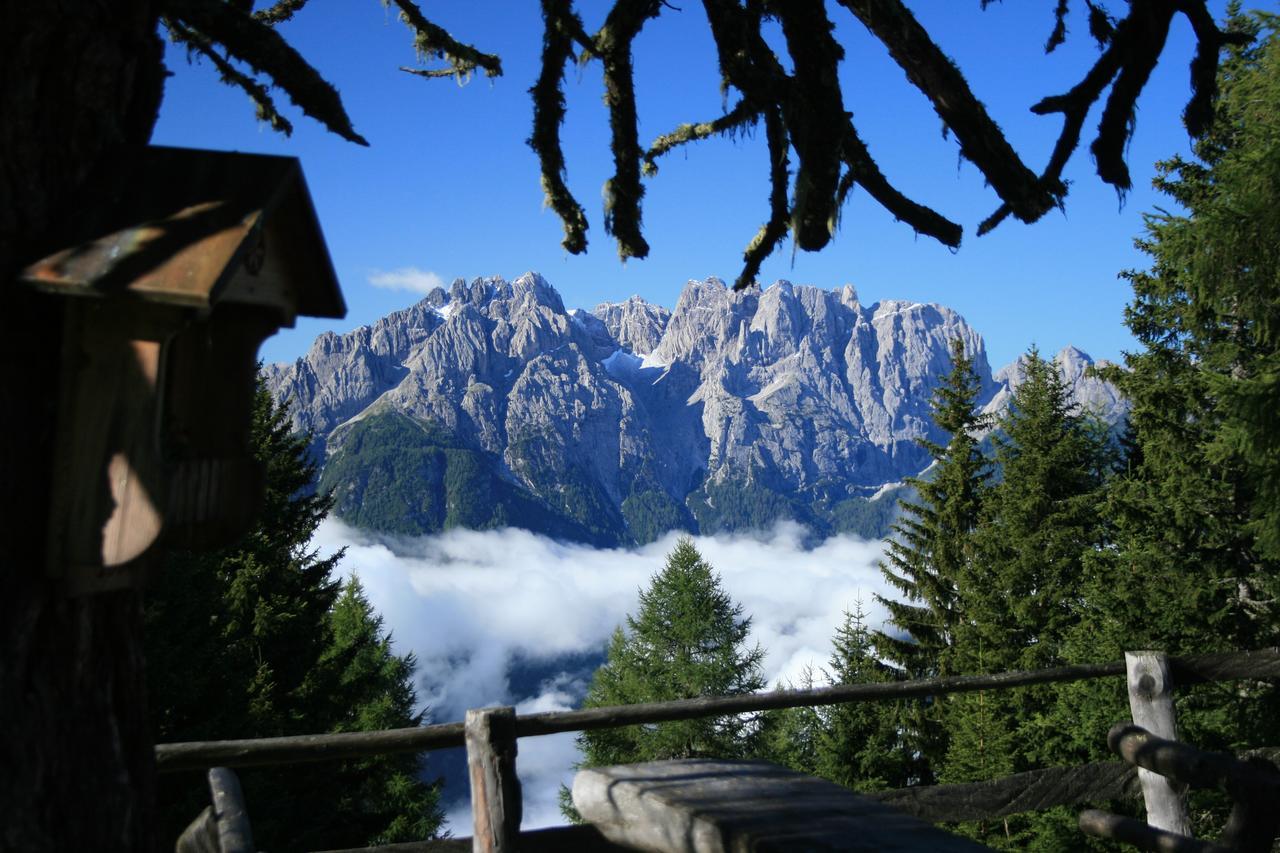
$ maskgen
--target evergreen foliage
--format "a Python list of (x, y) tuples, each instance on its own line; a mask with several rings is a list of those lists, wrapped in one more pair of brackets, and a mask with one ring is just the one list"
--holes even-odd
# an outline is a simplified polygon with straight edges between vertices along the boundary
[(973, 554), (972, 534), (978, 523), (982, 499), (990, 473), (976, 435), (984, 420), (975, 407), (981, 385), (959, 339), (952, 343), (952, 367), (932, 396), (934, 424), (949, 437), (945, 445), (926, 439), (919, 440), (934, 461), (926, 476), (907, 480), (918, 497), (900, 502), (903, 515), (892, 528), (894, 536), (886, 542), (886, 559), (880, 568), (886, 580), (903, 595), (901, 600), (877, 596), (877, 600), (888, 609), (891, 622), (910, 637), (895, 636), (880, 630), (872, 633), (877, 652), (915, 678), (939, 675), (946, 664), (944, 653), (952, 644), (955, 624), (957, 583), (968, 570)]
[[(215, 553), (172, 553), (149, 587), (145, 618), (151, 712), (158, 742), (263, 737), (419, 725), (412, 684), (413, 658), (397, 656), (357, 581), (342, 587), (332, 578), (341, 554), (322, 559), (307, 547), (312, 534), (332, 504), (328, 495), (313, 492), (315, 469), (307, 458), (308, 437), (292, 435), (286, 408), (277, 406), (260, 386), (252, 420), (255, 455), (266, 467), (266, 499), (258, 524), (236, 545)], [(315, 768), (286, 767), (244, 771), (240, 773), (257, 843), (267, 850), (315, 849), (433, 837), (442, 819), (436, 787), (421, 782), (417, 756), (388, 756)], [(164, 837), (173, 838), (208, 802), (203, 774), (190, 774), (160, 787)]]
[[(330, 439), (332, 451), (321, 476), (320, 489), (334, 493), (335, 511), (350, 524), (377, 531), (415, 535), (436, 533), (458, 527), (485, 530), (517, 524), (550, 536), (606, 546), (618, 544), (619, 520), (586, 476), (573, 469), (555, 468), (559, 505), (553, 506), (501, 476), (495, 463), (480, 452), (461, 446), (455, 437), (431, 424), (391, 410), (368, 415)], [(520, 461), (530, 450), (529, 440), (513, 440), (512, 456)]]
[[(960, 617), (955, 624), (954, 643), (947, 653), (954, 673), (979, 673), (1051, 667), (1067, 662), (1066, 641), (1071, 631), (1081, 620), (1081, 584), (1084, 556), (1103, 542), (1103, 525), (1098, 511), (1103, 483), (1113, 461), (1106, 433), (1075, 412), (1068, 389), (1053, 362), (1043, 359), (1033, 346), (1023, 362), (1023, 379), (997, 426), (995, 460), (1002, 474), (984, 498), (980, 522), (973, 538), (973, 557), (959, 583)], [(944, 711), (949, 743), (940, 778), (949, 784), (997, 778), (1041, 766), (1078, 763), (1080, 756), (1057, 751), (1064, 730), (1075, 736), (1080, 723), (1057, 715), (1059, 690), (1055, 685), (947, 696)], [(967, 829), (989, 844), (1024, 844), (1038, 835), (1044, 816), (1021, 816), (990, 825), (981, 822)], [(1078, 734), (1100, 744), (1109, 723), (1099, 730)]]
[[(583, 706), (588, 708), (719, 695), (734, 695), (759, 691), (765, 684), (760, 671), (763, 649), (745, 646), (751, 621), (723, 590), (713, 568), (705, 562), (690, 539), (681, 538), (667, 558), (665, 566), (640, 593), (637, 613), (627, 617), (625, 631), (619, 626), (610, 640), (605, 664), (593, 675)], [(737, 759), (755, 755), (763, 748), (760, 715), (739, 715), (581, 732), (577, 740), (581, 755), (580, 768), (653, 760), (708, 757)]]
[(1024, 377), (997, 429), (995, 459), (1002, 476), (985, 497), (980, 526), (974, 538), (975, 555), (963, 575), (964, 612), (951, 655), (957, 671), (969, 672), (1043, 668), (1061, 663), (1061, 639), (1079, 617), (1077, 601), (1084, 554), (1100, 541), (1099, 492), (1112, 462), (1104, 433), (1091, 427), (1086, 419), (1075, 412), (1070, 393), (1053, 362), (1043, 359), (1033, 346), (1024, 362)]
[[(952, 647), (958, 614), (957, 589), (971, 567), (974, 546), (973, 538), (990, 472), (976, 436), (984, 421), (975, 407), (981, 386), (966, 352), (958, 339), (952, 343), (952, 367), (935, 391), (932, 403), (935, 424), (949, 437), (946, 445), (925, 439), (920, 441), (934, 461), (926, 476), (907, 480), (916, 493), (916, 500), (901, 500), (902, 517), (893, 526), (893, 535), (886, 543), (885, 561), (879, 566), (886, 580), (901, 593), (901, 598), (876, 597), (887, 609), (891, 623), (908, 636), (877, 630), (869, 635), (876, 655), (899, 669), (907, 678), (923, 678), (947, 673), (952, 662), (947, 651)], [(918, 758), (914, 783), (929, 783), (936, 772), (936, 764), (945, 751), (945, 735), (937, 702), (918, 703), (902, 721), (907, 751)]]
[[(1251, 48), (1233, 50), (1223, 64), (1214, 130), (1195, 146), (1195, 160), (1175, 159), (1159, 164), (1158, 184), (1183, 210), (1148, 215), (1146, 235), (1138, 244), (1153, 260), (1150, 270), (1127, 273), (1135, 294), (1125, 320), (1142, 347), (1108, 375), (1132, 401), (1132, 459), (1108, 495), (1108, 510), (1116, 524), (1114, 547), (1093, 557), (1091, 582), (1099, 642), (1139, 644), (1181, 654), (1275, 646), (1280, 640), (1280, 410), (1280, 110), (1280, 43), (1273, 14), (1243, 19), (1234, 5), (1232, 26), (1260, 31), (1265, 36)], [(1202, 688), (1179, 695), (1179, 722), (1184, 738), (1209, 748), (1233, 748), (1275, 742), (1280, 735), (1280, 700), (1270, 685), (1237, 684)]]
[[(816, 742), (816, 774), (859, 791), (903, 787), (922, 774), (917, 758), (903, 741), (904, 721), (913, 707), (910, 703), (877, 701), (839, 704), (818, 708), (822, 723)], [(871, 631), (866, 624), (866, 613), (859, 600), (852, 611), (847, 611), (833, 638), (833, 651), (824, 674), (830, 684), (881, 683), (895, 678), (895, 672), (875, 658)]]

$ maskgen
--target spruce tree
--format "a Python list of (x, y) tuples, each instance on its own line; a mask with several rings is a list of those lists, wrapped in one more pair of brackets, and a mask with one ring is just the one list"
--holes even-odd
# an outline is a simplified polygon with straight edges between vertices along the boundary
[(1011, 668), (1034, 669), (1061, 663), (1060, 640), (1079, 617), (1077, 602), (1084, 553), (1100, 540), (1099, 491), (1111, 463), (1106, 437), (1079, 414), (1055, 363), (1041, 358), (1034, 346), (1022, 362), (1023, 381), (1013, 393), (1008, 409), (997, 425), (995, 459), (1001, 474), (986, 499), (975, 543), (975, 557), (963, 579), (964, 615), (958, 623), (958, 640), (949, 654), (960, 671), (971, 672)]
[[(626, 618), (626, 631), (619, 627), (612, 636), (604, 665), (595, 672), (583, 705), (588, 708), (719, 695), (734, 695), (759, 691), (766, 685), (761, 674), (762, 648), (745, 646), (751, 623), (723, 589), (713, 568), (704, 560), (688, 537), (680, 539), (647, 589), (640, 591), (638, 612)], [(738, 715), (581, 732), (577, 740), (581, 755), (580, 767), (680, 758), (745, 758), (764, 750), (761, 715)]]
[[(957, 589), (973, 558), (973, 539), (990, 473), (977, 436), (985, 422), (976, 405), (981, 385), (961, 341), (956, 339), (951, 347), (952, 367), (933, 394), (932, 405), (935, 424), (948, 437), (945, 444), (921, 438), (934, 462), (924, 475), (907, 481), (917, 494), (916, 499), (899, 501), (904, 515), (893, 527), (894, 535), (886, 542), (886, 557), (880, 568), (887, 581), (903, 595), (900, 600), (877, 595), (877, 600), (888, 609), (891, 624), (906, 635), (876, 629), (870, 636), (876, 655), (897, 668), (908, 678), (923, 678), (948, 673), (957, 618)], [(931, 782), (930, 765), (945, 752), (945, 737), (938, 721), (938, 705), (930, 701), (916, 707), (903, 723), (908, 750), (921, 758), (915, 782)]]
[[(820, 750), (826, 724), (823, 708), (812, 706), (799, 706), (766, 712), (764, 716), (764, 744), (763, 757), (778, 764), (808, 775), (824, 775), (821, 767)], [(799, 683), (786, 683), (787, 690), (809, 690), (817, 687), (812, 666), (806, 664), (800, 675)]]
[[(1157, 184), (1181, 209), (1150, 214), (1140, 247), (1151, 257), (1151, 269), (1126, 274), (1135, 294), (1125, 321), (1142, 346), (1109, 375), (1131, 400), (1135, 462), (1109, 493), (1109, 507), (1117, 526), (1115, 549), (1097, 556), (1098, 618), (1109, 637), (1178, 654), (1275, 646), (1280, 640), (1280, 355), (1280, 116), (1280, 43), (1274, 14), (1243, 18), (1233, 3), (1231, 26), (1261, 32), (1254, 47), (1233, 50), (1222, 66), (1214, 130), (1195, 146), (1194, 159), (1175, 158), (1159, 165)], [(1280, 733), (1280, 703), (1273, 688), (1245, 683), (1228, 688), (1200, 688), (1180, 698), (1179, 721), (1184, 738), (1207, 747), (1232, 748), (1273, 742)]]
[[(266, 498), (257, 524), (238, 544), (214, 553), (173, 553), (149, 586), (145, 612), (150, 706), (157, 742), (263, 737), (416, 725), (421, 717), (413, 712), (412, 659), (397, 657), (357, 584), (342, 590), (333, 575), (341, 554), (321, 558), (308, 542), (332, 503), (328, 496), (314, 493), (315, 470), (308, 458), (309, 437), (292, 434), (288, 414), (260, 385), (255, 404), (252, 434), (256, 458), (265, 466)], [(265, 849), (280, 850), (361, 845), (380, 841), (420, 840), (435, 833), (441, 821), (437, 790), (417, 780), (416, 759), (393, 756), (326, 766), (321, 774), (305, 767), (248, 769), (240, 773), (256, 841)], [(209, 800), (202, 773), (174, 778), (159, 789), (163, 837), (172, 840)]]
[[(1098, 510), (1102, 486), (1112, 461), (1106, 434), (1079, 413), (1055, 364), (1040, 357), (1034, 346), (1022, 362), (1023, 378), (998, 424), (994, 440), (1000, 478), (987, 495), (974, 541), (974, 556), (958, 587), (963, 612), (956, 623), (954, 645), (946, 652), (955, 672), (974, 673), (1050, 667), (1065, 662), (1067, 636), (1081, 618), (1080, 599), (1085, 554), (1103, 543), (1103, 526)], [(1072, 764), (1045, 746), (1054, 739), (1044, 724), (1058, 706), (1056, 686), (948, 695), (944, 704), (948, 747), (940, 779), (951, 784), (997, 778), (1048, 764)], [(990, 844), (1024, 844), (1038, 835), (1042, 818), (1023, 817), (965, 827), (972, 834)], [(1057, 728), (1075, 728), (1071, 720), (1056, 720)], [(1088, 734), (1101, 740), (1105, 729)]]
[[(922, 774), (918, 758), (902, 740), (903, 721), (910, 706), (905, 703), (877, 701), (830, 705), (817, 709), (822, 723), (816, 738), (816, 774), (856, 790), (866, 791), (905, 786)], [(833, 638), (833, 650), (825, 674), (829, 684), (880, 683), (894, 679), (894, 672), (875, 657), (871, 633), (861, 601), (856, 601), (852, 611), (847, 611)]]

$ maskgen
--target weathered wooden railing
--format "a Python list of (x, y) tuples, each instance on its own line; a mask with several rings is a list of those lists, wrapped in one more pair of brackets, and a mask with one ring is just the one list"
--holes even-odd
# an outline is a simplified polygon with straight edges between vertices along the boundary
[[(1157, 653), (1130, 653), (1125, 661), (1055, 667), (1049, 669), (807, 689), (520, 715), (508, 707), (468, 711), (467, 721), (385, 731), (157, 745), (157, 766), (162, 773), (213, 767), (246, 767), (355, 758), (395, 752), (419, 752), (466, 745), (469, 756), (476, 850), (513, 850), (520, 822), (519, 785), (514, 774), (517, 738), (807, 706), (917, 698), (1127, 675), (1134, 719), (1156, 736), (1174, 739), (1171, 689), (1201, 683), (1245, 679), (1280, 679), (1280, 649), (1169, 658)], [(870, 796), (932, 822), (989, 818), (1083, 802), (1108, 800), (1137, 793), (1135, 768), (1121, 762), (1098, 762), (1080, 767), (1052, 768), (970, 785), (928, 786), (881, 792)], [(1178, 832), (1180, 790), (1157, 777), (1140, 781), (1153, 825)]]

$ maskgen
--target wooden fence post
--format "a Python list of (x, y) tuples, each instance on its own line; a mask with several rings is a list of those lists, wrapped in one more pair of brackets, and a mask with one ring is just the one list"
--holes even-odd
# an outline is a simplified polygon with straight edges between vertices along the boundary
[[(1154, 651), (1125, 652), (1128, 693), (1133, 722), (1160, 738), (1178, 740), (1173, 700), (1173, 686), (1168, 658), (1163, 652)], [(1148, 825), (1187, 837), (1193, 837), (1185, 800), (1185, 786), (1140, 767), (1138, 772), (1145, 803)]]
[(522, 796), (516, 770), (517, 741), (515, 728), (516, 716), (514, 708), (509, 706), (467, 710), (465, 717), (464, 729), (470, 781), (474, 828), (472, 853), (513, 853), (517, 848), (522, 812)]

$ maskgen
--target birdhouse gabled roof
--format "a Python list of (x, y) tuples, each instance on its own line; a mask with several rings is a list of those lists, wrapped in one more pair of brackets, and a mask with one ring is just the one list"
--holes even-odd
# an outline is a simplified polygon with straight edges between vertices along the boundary
[(299, 162), (297, 158), (152, 146), (123, 161), (105, 189), (93, 194), (70, 230), (77, 238), (22, 270), (21, 279), (42, 290), (66, 295), (117, 296), (207, 310), (224, 298), (279, 306), (290, 324), (295, 314), (339, 319), (345, 315), (345, 305)]

